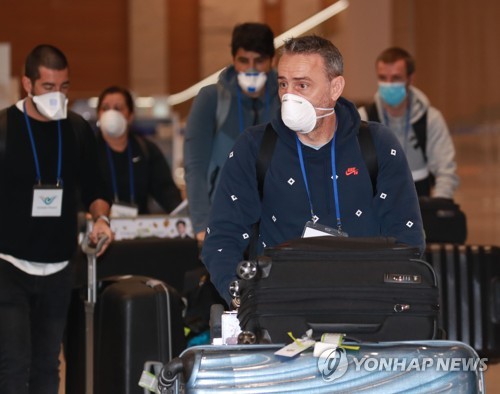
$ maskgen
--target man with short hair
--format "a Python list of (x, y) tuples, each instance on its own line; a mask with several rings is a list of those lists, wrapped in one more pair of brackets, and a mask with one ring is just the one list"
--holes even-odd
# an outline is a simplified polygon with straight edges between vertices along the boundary
[[(378, 174), (373, 185), (358, 139), (360, 120), (356, 107), (341, 96), (344, 88), (343, 63), (341, 52), (329, 41), (316, 35), (288, 39), (284, 46), (278, 66), (278, 80), (281, 109), (274, 113), (269, 127), (264, 124), (249, 128), (239, 138), (230, 153), (221, 175), (211, 212), (201, 256), (219, 293), (230, 303), (229, 284), (236, 279), (236, 267), (243, 257), (250, 240), (254, 224), (259, 223), (257, 255), (266, 247), (270, 247), (291, 239), (300, 238), (306, 227), (312, 223), (333, 229), (337, 236), (362, 237), (382, 236), (395, 238), (397, 242), (419, 247), (422, 253), (425, 247), (422, 223), (417, 197), (405, 156), (396, 138), (382, 124), (371, 122), (367, 125), (377, 155)], [(256, 165), (263, 139), (274, 134), (275, 145), (263, 182), (262, 197), (259, 192)]]
[(219, 179), (220, 172), (237, 137), (249, 126), (270, 121), (272, 112), (280, 105), (277, 93), (276, 72), (271, 68), (275, 51), (274, 44), (274, 35), (269, 26), (261, 23), (244, 23), (235, 26), (232, 33), (231, 48), (233, 63), (220, 74), (217, 84), (210, 85), (201, 89), (194, 101), (187, 121), (184, 146), (184, 161), (186, 188), (190, 214), (194, 231), (198, 240), (203, 241), (210, 208)]
[(59, 356), (72, 286), (72, 271), (68, 263), (77, 248), (77, 192), (95, 221), (90, 237), (93, 242), (104, 236), (108, 237), (100, 253), (105, 250), (113, 237), (108, 218), (110, 203), (99, 173), (95, 138), (89, 124), (78, 115), (67, 111), (67, 95), (70, 85), (68, 64), (64, 53), (52, 45), (39, 45), (32, 50), (26, 59), (22, 86), (28, 97), (0, 112), (0, 358), (0, 391), (5, 394), (57, 394), (59, 382)]
[(454, 145), (445, 121), (441, 113), (436, 108), (432, 107), (427, 97), (413, 85), (415, 74), (415, 62), (412, 56), (404, 49), (397, 47), (392, 47), (385, 50), (376, 58), (376, 70), (378, 81), (378, 90), (374, 97), (374, 102), (368, 106), (359, 108), (360, 115), (363, 120), (379, 121), (388, 127), (397, 137), (405, 152), (419, 196), (431, 196), (452, 199), (459, 182), (456, 172), (455, 152)]

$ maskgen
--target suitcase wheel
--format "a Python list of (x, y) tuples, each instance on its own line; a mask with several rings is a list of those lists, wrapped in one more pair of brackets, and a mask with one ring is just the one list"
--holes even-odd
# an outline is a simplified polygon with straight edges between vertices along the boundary
[(229, 292), (231, 296), (233, 299), (239, 297), (240, 295), (240, 290), (239, 281), (235, 280), (236, 281), (232, 281), (229, 286)]
[(241, 261), (238, 265), (237, 269), (237, 273), (238, 277), (245, 280), (249, 280), (254, 278), (256, 276), (257, 272), (257, 263), (253, 261)]
[(232, 299), (231, 303), (233, 308), (235, 309), (239, 309), (239, 308), (241, 304), (241, 302), (240, 297), (236, 297)]
[(257, 341), (256, 335), (253, 333), (249, 331), (242, 331), (238, 336), (238, 344), (255, 344)]

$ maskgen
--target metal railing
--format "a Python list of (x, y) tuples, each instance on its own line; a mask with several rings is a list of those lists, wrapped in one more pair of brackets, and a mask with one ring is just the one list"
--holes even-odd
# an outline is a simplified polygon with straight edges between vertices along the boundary
[[(286, 39), (303, 34), (344, 10), (349, 6), (349, 0), (340, 0), (335, 3), (302, 22), (275, 38), (274, 42), (275, 48), (281, 47), (284, 43)], [(223, 68), (181, 92), (170, 95), (167, 98), (167, 103), (171, 106), (177, 105), (190, 99), (197, 95), (200, 89), (207, 85), (216, 83), (220, 72), (225, 68)]]

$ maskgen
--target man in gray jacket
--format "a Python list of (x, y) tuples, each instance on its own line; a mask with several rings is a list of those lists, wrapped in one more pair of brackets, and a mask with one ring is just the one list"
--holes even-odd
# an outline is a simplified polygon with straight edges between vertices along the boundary
[(235, 26), (232, 33), (231, 48), (233, 63), (220, 74), (218, 82), (201, 89), (194, 101), (186, 124), (184, 151), (185, 180), (190, 214), (195, 234), (199, 242), (204, 239), (211, 204), (219, 179), (220, 172), (237, 137), (249, 126), (269, 122), (271, 116), (279, 106), (277, 79), (276, 71), (272, 67), (273, 58), (275, 53), (273, 32), (266, 24), (256, 23), (244, 23)]
[(359, 108), (360, 117), (364, 120), (378, 121), (388, 126), (397, 137), (405, 152), (419, 196), (431, 196), (452, 199), (459, 182), (456, 172), (455, 152), (454, 145), (445, 121), (440, 111), (430, 105), (428, 98), (418, 89), (412, 86), (415, 70), (415, 62), (411, 55), (403, 49), (396, 47), (392, 47), (385, 50), (376, 58), (376, 69), (378, 81), (378, 90), (374, 97), (374, 104)]

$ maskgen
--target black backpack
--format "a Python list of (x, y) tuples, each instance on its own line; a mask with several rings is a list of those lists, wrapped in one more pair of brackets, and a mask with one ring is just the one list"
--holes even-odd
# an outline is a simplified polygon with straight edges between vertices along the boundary
[[(277, 139), (277, 135), (270, 122), (266, 127), (260, 147), (256, 165), (257, 178), (259, 194), (262, 200), (263, 190), (264, 180), (273, 155), (275, 144)], [(372, 185), (373, 195), (376, 195), (376, 183), (378, 172), (378, 163), (376, 151), (367, 122), (361, 121), (358, 136), (358, 142), (360, 146), (361, 152), (369, 173)]]
[[(427, 162), (426, 148), (427, 132), (427, 111), (425, 111), (423, 115), (414, 123), (412, 125), (414, 131), (420, 148), (421, 148), (424, 158), (425, 162)], [(381, 123), (375, 103), (371, 103), (373, 104), (367, 106), (366, 109), (368, 120), (377, 122)]]

